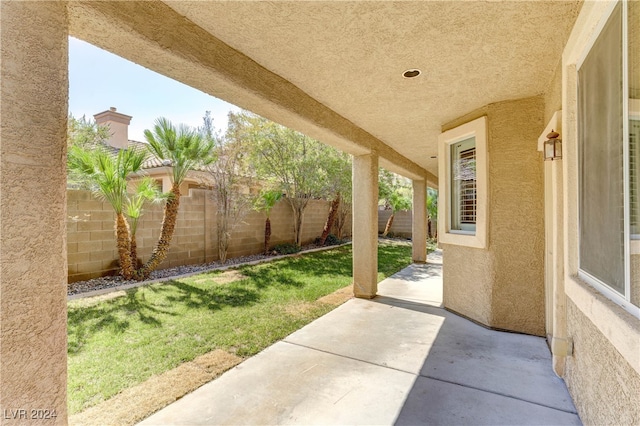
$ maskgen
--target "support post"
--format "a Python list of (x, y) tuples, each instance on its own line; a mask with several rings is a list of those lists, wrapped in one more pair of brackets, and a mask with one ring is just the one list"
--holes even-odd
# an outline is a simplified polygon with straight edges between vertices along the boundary
[(68, 19), (66, 2), (1, 1), (0, 7), (0, 237), (0, 403), (3, 414), (0, 423), (7, 424), (32, 422), (32, 409), (50, 417), (45, 424), (66, 424), (67, 342), (66, 284), (67, 276), (66, 217), (66, 134), (68, 102)]
[(353, 266), (354, 296), (361, 298), (372, 298), (376, 296), (377, 290), (377, 248), (378, 226), (378, 157), (376, 153), (353, 157), (353, 194), (352, 221), (353, 241), (352, 245), (353, 253)]
[(427, 258), (427, 249), (426, 245), (427, 233), (426, 189), (426, 180), (412, 180), (413, 187), (412, 224), (412, 256), (413, 262), (420, 263), (425, 263)]
[(553, 255), (551, 261), (553, 289), (553, 326), (551, 346), (552, 350), (552, 363), (554, 372), (560, 377), (564, 377), (567, 356), (572, 354), (572, 342), (568, 335), (567, 324), (567, 315), (566, 296), (564, 284), (564, 233), (563, 222), (564, 218), (563, 203), (563, 161), (552, 161), (551, 168), (552, 192), (552, 215), (551, 219), (552, 233), (552, 250)]

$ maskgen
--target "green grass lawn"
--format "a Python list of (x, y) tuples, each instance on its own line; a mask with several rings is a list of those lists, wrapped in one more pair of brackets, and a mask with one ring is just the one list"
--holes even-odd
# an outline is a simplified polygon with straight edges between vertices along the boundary
[[(321, 297), (350, 284), (352, 279), (351, 245), (304, 255), (254, 266), (240, 267), (239, 271), (245, 278), (227, 283), (215, 282), (222, 272), (217, 271), (132, 289), (119, 297), (108, 300), (85, 299), (68, 302), (68, 393), (70, 414), (76, 413), (107, 399), (125, 389), (215, 349), (221, 349), (243, 357), (251, 356), (334, 308), (329, 305), (311, 303)], [(379, 281), (411, 263), (411, 246), (406, 244), (380, 244), (379, 249)]]

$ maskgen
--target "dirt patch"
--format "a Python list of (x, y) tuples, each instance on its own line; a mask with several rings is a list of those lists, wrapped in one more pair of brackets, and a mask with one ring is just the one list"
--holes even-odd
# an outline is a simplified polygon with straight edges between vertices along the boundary
[(353, 286), (349, 285), (334, 292), (328, 295), (322, 297), (317, 300), (317, 304), (318, 303), (326, 304), (336, 306), (340, 305), (353, 297)]
[(241, 280), (247, 278), (246, 276), (242, 274), (239, 270), (228, 270), (219, 274), (205, 278), (198, 279), (193, 282), (198, 283), (204, 283), (212, 281), (219, 284), (225, 284)]
[(299, 302), (297, 303), (293, 303), (286, 305), (284, 309), (285, 313), (294, 317), (299, 318), (305, 317), (307, 313), (312, 310), (316, 303), (306, 302)]
[(164, 407), (215, 378), (241, 362), (242, 358), (221, 350), (215, 350), (196, 358), (190, 362), (184, 363), (174, 369), (153, 377), (144, 382), (125, 390), (108, 400), (77, 414), (70, 416), (68, 425), (133, 425), (149, 416)]

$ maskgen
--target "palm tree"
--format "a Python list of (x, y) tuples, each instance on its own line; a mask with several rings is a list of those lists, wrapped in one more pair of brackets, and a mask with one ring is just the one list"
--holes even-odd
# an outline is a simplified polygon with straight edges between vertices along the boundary
[(387, 221), (382, 237), (386, 237), (390, 230), (393, 223), (396, 212), (402, 210), (409, 210), (411, 207), (411, 200), (404, 194), (398, 190), (394, 190), (387, 199), (387, 205), (391, 210), (391, 214)]
[(258, 196), (254, 205), (254, 210), (265, 212), (266, 218), (265, 223), (264, 246), (264, 253), (268, 254), (271, 235), (271, 231), (270, 214), (273, 207), (275, 206), (276, 202), (280, 200), (283, 192), (275, 190), (268, 190), (266, 191), (261, 191), (260, 195)]
[(86, 183), (97, 197), (107, 201), (113, 208), (116, 214), (115, 229), (118, 253), (120, 262), (121, 274), (125, 279), (130, 279), (134, 276), (135, 266), (131, 257), (131, 251), (130, 228), (125, 215), (130, 203), (130, 199), (127, 193), (127, 178), (130, 174), (140, 172), (146, 156), (145, 152), (137, 152), (131, 149), (120, 150), (115, 156), (102, 148), (87, 149), (79, 146), (70, 146), (68, 155), (69, 172), (81, 181)]
[(135, 193), (131, 194), (128, 202), (125, 208), (125, 215), (129, 218), (130, 226), (130, 246), (131, 260), (135, 270), (140, 266), (137, 254), (137, 242), (136, 235), (138, 223), (143, 211), (143, 206), (146, 201), (159, 202), (167, 198), (159, 190), (156, 180), (146, 176), (135, 185)]
[(149, 150), (156, 157), (172, 167), (172, 186), (165, 204), (161, 233), (158, 241), (152, 253), (150, 258), (137, 274), (137, 279), (146, 279), (160, 264), (166, 258), (175, 227), (180, 201), (180, 187), (189, 172), (198, 166), (209, 164), (214, 161), (212, 154), (214, 145), (212, 141), (206, 141), (198, 131), (185, 125), (174, 126), (168, 119), (161, 117), (156, 120), (152, 131), (147, 129), (144, 133), (146, 139), (149, 144)]
[(387, 236), (393, 223), (396, 212), (400, 210), (410, 210), (412, 202), (409, 193), (410, 190), (406, 182), (406, 180), (387, 170), (379, 168), (379, 199), (383, 201), (385, 209), (391, 209), (391, 214), (388, 219), (382, 236)]

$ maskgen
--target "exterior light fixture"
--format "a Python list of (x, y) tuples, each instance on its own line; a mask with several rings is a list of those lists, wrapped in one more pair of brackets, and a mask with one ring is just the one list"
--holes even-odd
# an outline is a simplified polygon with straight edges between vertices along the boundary
[(547, 139), (544, 143), (544, 161), (562, 159), (562, 143), (561, 139), (558, 139), (560, 133), (553, 131), (547, 135)]
[(404, 78), (413, 78), (419, 76), (421, 73), (422, 72), (418, 69), (411, 69), (404, 71), (403, 74), (402, 74)]

